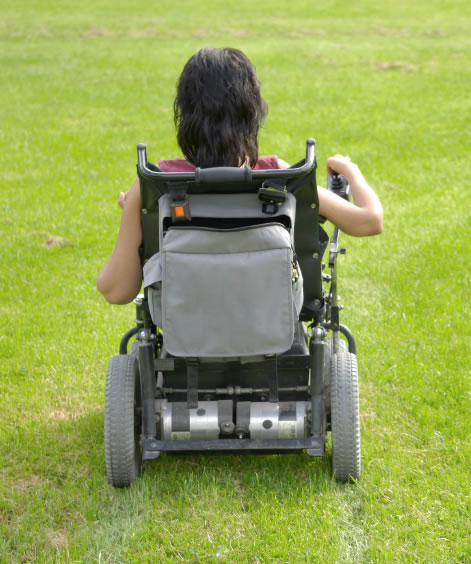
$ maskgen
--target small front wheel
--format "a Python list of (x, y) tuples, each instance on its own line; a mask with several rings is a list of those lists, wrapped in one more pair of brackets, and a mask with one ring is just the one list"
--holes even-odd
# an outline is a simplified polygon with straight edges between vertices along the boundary
[(107, 376), (105, 403), (105, 412), (104, 435), (106, 467), (107, 478), (109, 483), (116, 487), (125, 487), (131, 485), (138, 477), (142, 462), (142, 455), (140, 443), (141, 425), (141, 399), (138, 363), (135, 354), (116, 356), (110, 359)]
[(356, 355), (348, 352), (339, 352), (331, 357), (331, 380), (330, 384), (331, 400), (331, 421), (332, 455), (333, 468), (336, 480), (343, 482), (353, 479), (359, 479), (361, 472), (360, 416), (359, 411), (359, 391)]

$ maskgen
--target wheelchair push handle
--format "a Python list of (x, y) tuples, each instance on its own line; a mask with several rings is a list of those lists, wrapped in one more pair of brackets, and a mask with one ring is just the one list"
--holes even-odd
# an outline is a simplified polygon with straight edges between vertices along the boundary
[(298, 167), (283, 169), (253, 170), (249, 167), (219, 167), (203, 169), (196, 168), (194, 172), (164, 172), (152, 170), (148, 165), (146, 150), (146, 145), (141, 143), (137, 145), (138, 161), (138, 166), (140, 174), (147, 179), (155, 179), (179, 181), (193, 181), (199, 183), (242, 182), (249, 182), (255, 179), (263, 179), (287, 177), (291, 178), (304, 175), (310, 172), (314, 167), (316, 163), (315, 152), (315, 143), (314, 139), (310, 138), (306, 140), (306, 155), (304, 163)]

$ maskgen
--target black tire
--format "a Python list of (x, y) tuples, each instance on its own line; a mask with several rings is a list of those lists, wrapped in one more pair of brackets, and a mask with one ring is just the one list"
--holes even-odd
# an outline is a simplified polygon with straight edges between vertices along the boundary
[[(333, 354), (333, 338), (331, 337), (326, 339), (324, 353), (323, 376), (325, 409), (328, 423), (330, 426), (331, 404), (331, 400), (330, 387), (332, 366), (331, 361)], [(343, 353), (347, 351), (347, 342), (339, 337), (338, 342), (338, 351)]]
[(106, 467), (107, 478), (109, 483), (116, 487), (126, 487), (132, 484), (138, 477), (142, 462), (142, 453), (140, 445), (140, 436), (142, 424), (141, 419), (140, 382), (137, 358), (133, 355), (121, 355), (111, 358), (108, 366), (105, 401), (104, 436)]
[(361, 453), (360, 430), (359, 395), (357, 364), (355, 355), (348, 352), (340, 352), (332, 356), (331, 363), (332, 367), (331, 376), (331, 426), (332, 448), (332, 460), (334, 473), (336, 480), (343, 482), (353, 479), (358, 480), (361, 474)]

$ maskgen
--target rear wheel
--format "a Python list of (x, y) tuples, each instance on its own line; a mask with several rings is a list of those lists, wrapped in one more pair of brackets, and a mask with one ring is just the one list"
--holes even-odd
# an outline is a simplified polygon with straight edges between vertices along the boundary
[(140, 444), (140, 436), (142, 424), (141, 417), (141, 401), (139, 371), (136, 356), (132, 354), (115, 356), (109, 362), (106, 387), (104, 436), (106, 468), (108, 482), (116, 487), (125, 487), (131, 485), (138, 477), (142, 462), (142, 454)]
[(340, 352), (333, 355), (331, 361), (332, 370), (330, 387), (331, 393), (331, 421), (332, 455), (333, 468), (336, 480), (345, 482), (351, 479), (359, 479), (361, 472), (360, 416), (359, 411), (359, 391), (356, 355), (348, 352)]
[[(323, 376), (325, 407), (328, 425), (330, 424), (331, 406), (331, 400), (330, 387), (332, 366), (331, 361), (333, 354), (333, 338), (331, 337), (326, 339), (325, 344), (324, 355)], [(339, 337), (338, 342), (338, 353), (347, 351), (347, 342)]]

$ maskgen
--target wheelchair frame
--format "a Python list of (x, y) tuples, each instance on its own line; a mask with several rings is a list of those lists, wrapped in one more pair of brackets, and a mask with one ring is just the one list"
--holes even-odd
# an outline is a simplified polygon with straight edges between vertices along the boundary
[[(339, 229), (335, 226), (328, 250), (330, 274), (324, 272), (323, 254), (327, 247), (328, 237), (320, 226), (318, 230), (311, 228), (324, 220), (318, 216), (315, 141), (309, 138), (306, 143), (306, 158), (290, 168), (282, 170), (257, 170), (233, 168), (198, 169), (194, 172), (165, 173), (147, 161), (146, 145), (138, 144), (138, 171), (141, 187), (143, 242), (141, 257), (143, 263), (158, 251), (158, 238), (154, 235), (158, 222), (158, 199), (168, 191), (176, 201), (184, 201), (186, 193), (213, 193), (252, 192), (269, 182), (285, 184), (287, 190), (296, 196), (297, 206), (294, 236), (296, 252), (304, 280), (304, 303), (296, 330), (297, 339), (290, 350), (280, 355), (268, 357), (262, 362), (238, 367), (231, 363), (205, 365), (205, 387), (200, 387), (201, 364), (196, 360), (161, 356), (164, 342), (162, 331), (152, 323), (146, 295), (135, 298), (137, 324), (124, 335), (120, 344), (120, 356), (110, 360), (105, 407), (105, 447), (108, 481), (118, 487), (130, 485), (138, 476), (142, 460), (157, 459), (162, 452), (242, 453), (297, 452), (304, 450), (311, 456), (324, 456), (328, 429), (332, 431), (334, 473), (337, 480), (358, 479), (361, 473), (358, 396), (355, 340), (350, 330), (340, 323), (340, 309), (337, 292), (337, 255), (345, 253), (339, 246)], [(179, 416), (184, 421), (206, 411), (198, 405), (213, 406), (215, 398), (225, 398), (217, 404), (228, 417), (212, 414), (212, 423), (220, 426), (220, 438), (204, 438), (204, 428), (199, 434), (202, 438), (189, 438), (190, 432), (172, 433), (172, 439), (162, 437), (168, 400), (186, 405), (186, 412)], [(263, 430), (253, 438), (250, 431), (251, 415), (260, 423), (266, 413), (292, 409), (293, 400), (301, 406), (307, 436), (263, 438)], [(341, 197), (349, 198), (348, 185), (336, 176), (330, 188)], [(127, 378), (126, 398), (119, 400), (117, 390)], [(120, 409), (133, 414), (121, 425), (119, 414)], [(276, 200), (268, 193), (266, 204), (276, 206)], [(128, 356), (129, 341), (135, 335), (136, 339)], [(307, 337), (301, 321), (309, 326), (310, 332)], [(266, 430), (271, 422), (269, 417), (262, 422)], [(348, 352), (344, 340), (339, 339), (339, 332), (346, 337)], [(224, 372), (232, 372), (228, 380)], [(333, 336), (327, 340), (329, 330)], [(259, 383), (254, 389), (252, 381)], [(332, 406), (325, 400), (331, 398)]]

